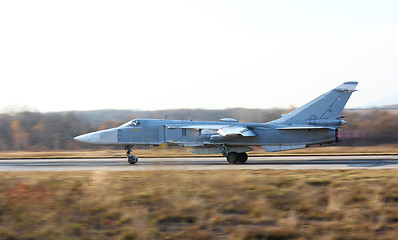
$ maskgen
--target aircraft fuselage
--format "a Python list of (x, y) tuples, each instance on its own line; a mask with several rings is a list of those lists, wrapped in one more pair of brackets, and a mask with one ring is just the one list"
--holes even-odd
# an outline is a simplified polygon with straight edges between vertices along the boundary
[[(191, 121), (171, 120), (149, 119), (136, 119), (131, 122), (137, 121), (139, 126), (127, 125), (115, 128), (99, 131), (79, 136), (77, 140), (93, 144), (110, 145), (153, 145), (172, 144), (186, 146), (201, 146), (219, 144), (223, 144), (245, 146), (259, 146), (283, 144), (301, 144), (308, 145), (334, 142), (336, 139), (336, 134), (334, 129), (323, 128), (317, 129), (293, 130), (279, 130), (269, 124), (259, 123), (241, 123), (237, 122), (207, 121)], [(189, 128), (179, 128), (178, 125), (195, 126), (206, 125), (235, 126), (250, 127), (251, 131), (255, 133), (255, 136), (247, 137), (238, 135), (230, 136), (221, 136), (215, 131), (205, 129)]]

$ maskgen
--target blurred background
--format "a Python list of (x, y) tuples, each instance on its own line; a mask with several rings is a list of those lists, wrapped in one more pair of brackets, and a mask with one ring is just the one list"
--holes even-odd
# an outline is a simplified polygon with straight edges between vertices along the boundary
[[(43, 113), (32, 111), (13, 112), (0, 114), (0, 151), (36, 151), (59, 150), (78, 150), (83, 148), (104, 149), (111, 147), (92, 146), (79, 143), (75, 141), (62, 139), (93, 131), (116, 127), (134, 118), (154, 118), (163, 119), (166, 115), (168, 119), (217, 120), (226, 117), (235, 118), (242, 122), (267, 122), (276, 119), (283, 113), (288, 112), (292, 109), (254, 109), (233, 108), (222, 110), (188, 109), (165, 110), (149, 111), (115, 110), (77, 111)], [(384, 144), (398, 144), (398, 104), (382, 108), (354, 109), (347, 109), (343, 113), (347, 122), (339, 132), (339, 137), (342, 141), (336, 144), (340, 146), (372, 146)]]

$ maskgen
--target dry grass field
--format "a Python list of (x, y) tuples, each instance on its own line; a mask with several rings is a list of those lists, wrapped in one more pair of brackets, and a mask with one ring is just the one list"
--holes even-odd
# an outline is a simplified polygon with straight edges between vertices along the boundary
[(159, 171), (115, 172), (101, 171), (79, 172), (26, 172), (2, 173), (0, 177), (0, 239), (339, 239), (398, 239), (398, 170), (302, 170), (298, 171), (268, 170), (228, 170), (226, 171)]

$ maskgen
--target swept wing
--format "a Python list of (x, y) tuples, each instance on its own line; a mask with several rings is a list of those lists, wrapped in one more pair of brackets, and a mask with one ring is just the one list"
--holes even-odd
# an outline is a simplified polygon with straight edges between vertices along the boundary
[(187, 129), (208, 130), (213, 130), (215, 131), (222, 136), (229, 136), (240, 135), (246, 137), (252, 136), (256, 136), (256, 134), (246, 126), (223, 125), (222, 125), (169, 125), (168, 128), (177, 129), (175, 128)]

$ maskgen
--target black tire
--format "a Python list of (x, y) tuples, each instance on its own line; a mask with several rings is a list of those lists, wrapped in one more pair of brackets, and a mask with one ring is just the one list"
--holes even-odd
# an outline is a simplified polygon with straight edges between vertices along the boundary
[(232, 152), (228, 153), (227, 158), (227, 162), (228, 160), (229, 164), (237, 164), (238, 162), (239, 157), (237, 152)]
[(128, 158), (128, 163), (131, 164), (135, 164), (138, 160), (138, 158), (132, 155), (131, 154)]
[(242, 153), (238, 153), (238, 163), (245, 163), (248, 159), (248, 155), (244, 152), (240, 152)]

